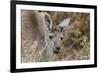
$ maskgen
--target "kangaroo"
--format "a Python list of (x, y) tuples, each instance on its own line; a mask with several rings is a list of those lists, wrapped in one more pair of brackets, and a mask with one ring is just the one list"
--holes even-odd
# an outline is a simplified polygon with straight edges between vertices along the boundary
[[(32, 52), (34, 48), (29, 49), (29, 48), (33, 43), (33, 41), (39, 42), (37, 43), (43, 45), (44, 49), (45, 50), (41, 53), (44, 53), (40, 56), (42, 56), (41, 59), (38, 60), (34, 60), (35, 62), (40, 61), (51, 61), (55, 59), (55, 54), (58, 54), (62, 48), (63, 35), (62, 33), (66, 28), (70, 22), (70, 18), (68, 18), (64, 19), (61, 23), (54, 27), (53, 28), (53, 23), (51, 18), (49, 14), (46, 12), (35, 11), (29, 10), (22, 10), (21, 15), (21, 19), (22, 25), (21, 30), (22, 28), (22, 62), (30, 62), (34, 61), (32, 60), (37, 58), (35, 56), (35, 58), (31, 58), (34, 57), (29, 55), (32, 53), (32, 55), (34, 55), (35, 51), (34, 53)], [(29, 52), (25, 52), (25, 50), (30, 51), (28, 55), (27, 53)]]

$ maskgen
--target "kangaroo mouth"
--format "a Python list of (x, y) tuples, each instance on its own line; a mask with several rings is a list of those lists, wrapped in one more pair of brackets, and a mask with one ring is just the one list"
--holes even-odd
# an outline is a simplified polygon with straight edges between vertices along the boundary
[(53, 54), (59, 54), (59, 52), (61, 51), (57, 50), (52, 51), (55, 53)]

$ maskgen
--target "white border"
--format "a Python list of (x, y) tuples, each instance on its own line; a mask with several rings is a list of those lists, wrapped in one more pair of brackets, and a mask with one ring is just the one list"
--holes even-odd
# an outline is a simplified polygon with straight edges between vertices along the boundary
[[(63, 7), (57, 7), (43, 6), (28, 5), (16, 5), (16, 69), (29, 68), (33, 68), (46, 67), (61, 66), (68, 66), (77, 65), (81, 65), (94, 64), (94, 10), (92, 9), (78, 8)], [(91, 47), (90, 54), (90, 60), (82, 60), (78, 61), (80, 60), (72, 61), (64, 61), (50, 62), (46, 62), (32, 63), (21, 63), (21, 9), (34, 10), (50, 11), (57, 11), (72, 12), (79, 12), (90, 13), (90, 25), (91, 23), (90, 28), (90, 49)]]

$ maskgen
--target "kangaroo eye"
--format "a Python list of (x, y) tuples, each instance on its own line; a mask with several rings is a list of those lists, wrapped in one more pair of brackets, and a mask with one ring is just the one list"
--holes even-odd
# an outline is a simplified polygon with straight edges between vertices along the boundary
[(52, 39), (54, 37), (50, 35), (49, 38)]
[(61, 40), (63, 40), (63, 37), (61, 37)]

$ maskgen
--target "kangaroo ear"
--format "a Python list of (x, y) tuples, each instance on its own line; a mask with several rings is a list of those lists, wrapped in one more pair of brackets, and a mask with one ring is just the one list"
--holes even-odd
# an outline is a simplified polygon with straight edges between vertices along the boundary
[(52, 29), (52, 20), (49, 14), (47, 13), (45, 13), (45, 23), (49, 31), (50, 30)]
[(70, 18), (67, 18), (63, 20), (57, 27), (59, 27), (61, 30), (62, 31), (68, 26), (70, 22)]

